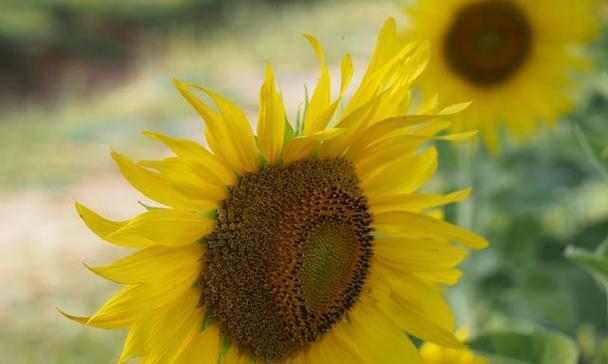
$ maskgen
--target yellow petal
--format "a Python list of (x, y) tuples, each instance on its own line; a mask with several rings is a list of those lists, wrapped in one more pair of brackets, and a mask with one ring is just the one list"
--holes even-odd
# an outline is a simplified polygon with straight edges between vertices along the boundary
[(376, 278), (381, 280), (378, 284), (390, 287), (391, 297), (403, 310), (407, 310), (416, 315), (422, 317), (448, 332), (453, 332), (455, 325), (455, 318), (448, 304), (442, 295), (439, 288), (420, 279), (411, 274), (405, 274), (388, 269), (381, 268), (376, 271)]
[(169, 209), (155, 209), (143, 213), (131, 220), (125, 225), (108, 236), (107, 239), (119, 239), (124, 236), (131, 236), (135, 235), (144, 237), (151, 240), (160, 245), (174, 246), (178, 246), (191, 244), (203, 238), (212, 231), (215, 222), (198, 214), (185, 211)]
[(92, 316), (87, 324), (93, 325), (99, 321), (117, 320), (135, 318), (141, 314), (155, 309), (176, 301), (188, 291), (195, 290), (193, 286), (200, 272), (198, 269), (186, 268), (177, 272), (180, 274), (165, 282), (157, 282), (141, 285), (133, 285), (127, 286), (113, 296)]
[(379, 311), (377, 309), (366, 304), (359, 304), (353, 313), (349, 315), (350, 322), (349, 339), (352, 343), (361, 349), (361, 353), (366, 356), (364, 363), (402, 364), (400, 363), (417, 364), (423, 364), (416, 349), (408, 337), (392, 322)]
[[(176, 87), (204, 119), (207, 127), (206, 134), (208, 144), (216, 156), (226, 165), (234, 171), (242, 175), (248, 172), (255, 172), (258, 168), (258, 151), (252, 131), (246, 117), (237, 105), (211, 90), (189, 83), (182, 83), (175, 80)], [(214, 111), (188, 90), (188, 87), (195, 88), (204, 92), (216, 103), (220, 113)]]
[(175, 154), (184, 159), (193, 170), (198, 173), (200, 177), (218, 185), (232, 186), (236, 184), (237, 180), (235, 175), (230, 169), (225, 166), (212, 154), (199, 144), (193, 141), (185, 139), (178, 139), (169, 137), (159, 133), (147, 131), (142, 134), (161, 142), (171, 149)]
[(246, 354), (240, 353), (237, 346), (232, 344), (222, 359), (224, 359), (220, 362), (223, 364), (248, 364), (251, 362), (249, 358)]
[(425, 272), (449, 269), (459, 264), (467, 255), (467, 251), (442, 242), (409, 239), (401, 237), (394, 237), (392, 238), (376, 240), (375, 251), (379, 263), (389, 266), (394, 269), (405, 273), (418, 272)]
[(306, 136), (297, 137), (291, 140), (284, 150), (284, 160), (287, 164), (295, 161), (304, 159), (310, 156), (313, 152), (323, 141), (330, 140), (340, 135), (344, 131), (341, 129), (333, 128), (331, 129), (323, 130), (313, 134)]
[(394, 57), (395, 53), (400, 47), (401, 41), (397, 33), (395, 20), (393, 18), (389, 18), (383, 25), (381, 30), (379, 33), (374, 51), (364, 78), (363, 83), (369, 80), (373, 74), (379, 70)]
[(351, 99), (345, 109), (344, 114), (349, 114), (378, 94), (387, 91), (395, 92), (407, 86), (424, 68), (428, 60), (428, 44), (424, 42), (403, 43), (397, 33), (394, 19), (388, 19), (379, 35), (375, 51), (367, 71), (360, 86)]
[(468, 108), (471, 104), (472, 102), (470, 101), (468, 102), (459, 103), (451, 105), (450, 105), (446, 107), (437, 113), (439, 115), (453, 115), (461, 112)]
[(423, 210), (456, 202), (461, 201), (467, 198), (471, 191), (471, 187), (463, 190), (444, 195), (436, 194), (410, 194), (388, 195), (368, 197), (369, 201), (369, 205), (373, 212), (376, 214), (393, 210), (402, 210), (406, 211), (419, 212)]
[(335, 324), (330, 331), (323, 336), (321, 341), (313, 344), (306, 354), (305, 362), (310, 363), (342, 363), (363, 364), (367, 363), (365, 354), (362, 354), (358, 347), (350, 341), (346, 339), (347, 334), (343, 332), (345, 325)]
[(181, 247), (168, 247), (157, 245), (141, 250), (131, 255), (121, 259), (107, 266), (91, 267), (89, 269), (106, 279), (122, 284), (137, 284), (148, 283), (161, 280), (167, 280), (167, 277), (174, 276), (176, 271), (182, 271), (184, 268), (200, 266), (200, 260), (204, 253), (205, 249), (205, 245), (201, 244), (192, 244)]
[(126, 157), (115, 152), (112, 152), (112, 156), (121, 172), (130, 184), (147, 197), (153, 200), (170, 207), (198, 210), (206, 209), (210, 206), (208, 201), (200, 201), (188, 198), (173, 189), (171, 185), (167, 179), (158, 173), (146, 169), (133, 163)]
[(371, 117), (374, 113), (374, 111), (379, 105), (379, 98), (376, 97), (366, 103), (339, 121), (336, 127), (344, 130), (344, 133), (338, 137), (327, 141), (321, 146), (320, 153), (320, 157), (342, 157), (352, 146), (356, 141), (363, 138)]
[(135, 320), (135, 317), (103, 318), (92, 320), (91, 317), (75, 316), (67, 313), (61, 309), (57, 308), (60, 314), (69, 319), (80, 324), (98, 328), (102, 329), (111, 330), (119, 329), (127, 327)]
[[(437, 166), (437, 153), (436, 148), (432, 147), (419, 154), (412, 156), (408, 155), (391, 162), (387, 163), (379, 168), (366, 167), (371, 172), (376, 171), (372, 176), (360, 175), (362, 182), (362, 186), (368, 196), (373, 196), (381, 194), (398, 193), (411, 193), (415, 191), (425, 184), (435, 173)], [(356, 168), (361, 171), (365, 171), (366, 169), (360, 162)]]
[(458, 282), (462, 275), (461, 271), (457, 269), (448, 269), (444, 270), (435, 271), (427, 272), (417, 272), (412, 274), (417, 277), (426, 282), (433, 283), (433, 284), (438, 283), (444, 285), (454, 285)]
[(152, 311), (143, 313), (130, 330), (129, 335), (119, 362), (122, 363), (134, 357), (143, 356), (141, 363), (152, 364), (178, 363), (176, 360), (186, 348), (192, 339), (199, 333), (204, 313), (202, 308), (197, 308), (197, 303), (200, 297), (200, 292), (193, 290), (189, 290), (169, 304)]
[[(180, 355), (188, 349), (189, 342), (197, 335), (200, 330), (200, 324), (199, 315), (204, 314), (199, 310), (191, 309), (189, 315), (184, 314), (175, 316), (171, 318), (171, 324), (163, 327), (163, 340), (152, 350), (147, 354), (141, 362), (141, 364), (182, 364), (183, 362), (179, 360)], [(188, 309), (182, 311), (188, 312)], [(201, 362), (199, 357), (199, 363)]]
[(215, 209), (219, 205), (218, 201), (224, 200), (228, 195), (228, 191), (226, 186), (213, 183), (203, 178), (187, 165), (184, 161), (177, 158), (168, 158), (161, 161), (143, 161), (139, 163), (142, 166), (158, 170), (169, 182), (174, 189), (186, 197), (202, 201), (208, 201), (208, 207), (205, 209)]
[(119, 239), (108, 237), (113, 233), (126, 225), (130, 221), (121, 221), (119, 222), (107, 220), (79, 203), (76, 203), (76, 208), (78, 213), (88, 227), (101, 238), (111, 243), (119, 246), (139, 248), (147, 247), (155, 244), (155, 242), (145, 237), (132, 235), (130, 236), (124, 236)]
[(478, 235), (441, 220), (426, 216), (421, 214), (403, 211), (394, 211), (374, 215), (374, 224), (377, 231), (392, 232), (398, 233), (408, 237), (417, 238), (422, 237), (435, 240), (440, 240), (445, 239), (459, 242), (468, 247), (475, 249), (481, 249), (490, 245), (486, 239)]
[(439, 96), (436, 94), (431, 97), (423, 101), (423, 103), (417, 108), (416, 113), (419, 114), (433, 114), (439, 105)]
[(305, 37), (309, 42), (313, 48), (319, 59), (321, 64), (321, 72), (320, 79), (306, 110), (306, 113), (304, 123), (303, 135), (311, 135), (324, 129), (329, 121), (324, 118), (324, 114), (325, 114), (330, 105), (331, 89), (329, 72), (327, 68), (323, 51), (320, 44), (316, 38), (310, 35), (305, 35)]
[(427, 116), (413, 115), (413, 116), (389, 118), (373, 125), (360, 133), (360, 137), (352, 142), (347, 155), (350, 160), (362, 165), (362, 169), (368, 174), (374, 169), (390, 161), (416, 152), (427, 142), (437, 138), (435, 134), (450, 127), (451, 122), (439, 121), (435, 120), (437, 116)]
[(348, 87), (352, 79), (353, 73), (353, 65), (351, 57), (348, 54), (343, 57), (341, 64), (341, 82), (340, 95), (342, 96)]
[(390, 316), (400, 327), (410, 334), (426, 341), (430, 341), (445, 347), (455, 348), (457, 349), (464, 348), (464, 345), (453, 335), (451, 331), (444, 329), (425, 317), (406, 309), (407, 305), (402, 305), (399, 297), (395, 298), (396, 303), (390, 306), (386, 304), (386, 314)]
[(221, 334), (217, 326), (218, 325), (210, 325), (207, 329), (197, 334), (190, 342), (186, 348), (175, 361), (176, 364), (217, 364), (219, 354), (221, 347)]
[(257, 130), (258, 143), (261, 151), (268, 164), (272, 164), (278, 161), (282, 153), (285, 128), (286, 116), (282, 98), (275, 88), (275, 82), (273, 72), (269, 63), (266, 69), (266, 79), (260, 91), (260, 109)]

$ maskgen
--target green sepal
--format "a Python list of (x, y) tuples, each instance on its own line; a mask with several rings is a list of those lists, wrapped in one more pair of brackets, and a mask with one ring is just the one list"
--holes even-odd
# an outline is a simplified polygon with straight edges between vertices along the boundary
[(203, 321), (201, 325), (201, 332), (204, 332), (213, 322), (210, 316), (208, 311), (206, 309)]
[(137, 201), (138, 203), (139, 204), (147, 210), (149, 211), (159, 209), (163, 209), (160, 207), (156, 207), (148, 205), (141, 201)]
[(260, 169), (262, 169), (266, 166), (267, 162), (262, 153), (259, 153), (258, 156), (258, 158)]
[(210, 209), (212, 210), (207, 210), (199, 211), (199, 215), (213, 220), (217, 219), (217, 209)]
[(217, 364), (222, 364), (223, 361), (225, 356), (230, 348), (231, 344), (230, 340), (224, 337), (222, 343), (222, 344), (218, 357)]
[(310, 100), (309, 99), (309, 93), (308, 88), (304, 85), (305, 91), (305, 98), (304, 109), (300, 119), (300, 114), (298, 111), (298, 117), (296, 121), (296, 135), (300, 135), (303, 131), (304, 127), (304, 121), (306, 118), (307, 113)]
[(296, 135), (294, 129), (287, 119), (286, 118), (285, 123), (284, 135), (283, 144), (284, 146), (288, 144)]

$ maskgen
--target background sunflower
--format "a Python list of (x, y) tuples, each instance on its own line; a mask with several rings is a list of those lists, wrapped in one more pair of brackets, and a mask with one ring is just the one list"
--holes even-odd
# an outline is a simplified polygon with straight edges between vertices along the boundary
[[(355, 69), (354, 84), (370, 56), (377, 30), (387, 16), (401, 17), (404, 0), (260, 1), (126, 1), (53, 1), (5, 2), (0, 17), (0, 80), (0, 243), (0, 363), (108, 364), (117, 361), (126, 333), (91, 329), (71, 323), (56, 312), (57, 305), (77, 312), (94, 312), (116, 289), (116, 284), (93, 278), (81, 262), (97, 267), (132, 252), (105, 245), (74, 216), (74, 200), (96, 208), (101, 215), (127, 220), (142, 209), (132, 201), (151, 205), (122, 179), (108, 154), (110, 146), (136, 159), (161, 159), (170, 155), (163, 146), (139, 135), (139, 130), (157, 130), (165, 134), (188, 138), (204, 134), (204, 127), (169, 82), (172, 77), (203, 84), (238, 102), (254, 124), (257, 117), (258, 93), (267, 60), (272, 60), (288, 115), (296, 115), (301, 106), (304, 83), (312, 91), (318, 79), (318, 61), (302, 41), (301, 33), (313, 32), (324, 45), (330, 74), (337, 79), (341, 54), (351, 52)], [(608, 112), (608, 34), (602, 26), (598, 40), (589, 46), (589, 75), (576, 91), (576, 107), (564, 118), (575, 123), (559, 123), (550, 135), (543, 133), (518, 148), (505, 143), (500, 158), (478, 160), (474, 169), (463, 169), (452, 147), (441, 142), (437, 146), (442, 163), (425, 192), (442, 193), (476, 186), (464, 209), (447, 206), (445, 220), (466, 223), (493, 242), (492, 248), (472, 254), (462, 266), (467, 280), (445, 291), (460, 325), (471, 327), (471, 349), (488, 348), (502, 340), (521, 343), (565, 341), (540, 335), (544, 329), (558, 330), (577, 346), (581, 363), (604, 364), (608, 356), (604, 283), (563, 256), (566, 246), (573, 245), (568, 255), (587, 267), (602, 261), (606, 250), (598, 248), (608, 232), (607, 182)], [(598, 1), (599, 11), (606, 20), (606, 1)]]
[(433, 94), (438, 86), (445, 90), (445, 100), (449, 102), (456, 100), (475, 100), (468, 112), (461, 115), (457, 130), (481, 130), (487, 146), (495, 151), (499, 146), (501, 131), (504, 127), (515, 140), (521, 141), (537, 133), (541, 124), (553, 125), (573, 106), (573, 98), (577, 93), (576, 72), (588, 67), (589, 63), (583, 52), (583, 48), (596, 33), (595, 4), (592, 0), (575, 1), (563, 0), (556, 1), (498, 0), (449, 0), (439, 4), (432, 0), (412, 1), (406, 8), (410, 23), (406, 29), (406, 37), (416, 39), (428, 39), (435, 45), (428, 72), (421, 80), (421, 86), (426, 94)]

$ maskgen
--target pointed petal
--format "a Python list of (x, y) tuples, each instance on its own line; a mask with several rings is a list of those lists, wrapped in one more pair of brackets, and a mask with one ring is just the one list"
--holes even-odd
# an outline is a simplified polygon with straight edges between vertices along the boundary
[(405, 236), (416, 238), (422, 237), (437, 240), (445, 239), (459, 242), (468, 247), (475, 249), (483, 249), (489, 245), (488, 241), (484, 238), (478, 235), (441, 220), (420, 214), (402, 211), (393, 211), (375, 215), (374, 220), (374, 224), (377, 231), (396, 232)]
[(316, 38), (310, 35), (305, 35), (305, 38), (309, 41), (320, 61), (321, 65), (321, 75), (317, 86), (309, 103), (304, 121), (303, 135), (309, 135), (321, 131), (326, 127), (328, 121), (323, 116), (330, 105), (331, 89), (329, 72), (327, 68), (323, 51), (320, 44)]
[(400, 363), (417, 364), (423, 364), (417, 350), (405, 333), (404, 333), (381, 313), (378, 309), (366, 304), (359, 304), (356, 308), (353, 314), (349, 315), (350, 321), (349, 338), (353, 344), (360, 348), (362, 353), (367, 356), (364, 362), (369, 363), (398, 364)]
[(284, 161), (286, 164), (309, 157), (313, 152), (323, 141), (332, 139), (340, 135), (343, 131), (342, 129), (332, 128), (334, 129), (323, 130), (308, 136), (303, 136), (292, 139), (286, 147), (284, 151)]
[(157, 170), (162, 174), (176, 191), (189, 198), (204, 201), (208, 201), (209, 209), (214, 209), (219, 205), (218, 201), (224, 200), (228, 195), (228, 191), (226, 186), (213, 183), (203, 178), (192, 169), (188, 165), (185, 161), (178, 158), (168, 158), (161, 161), (145, 161), (139, 162), (139, 165)]
[(121, 221), (119, 222), (107, 220), (94, 212), (83, 205), (76, 203), (76, 208), (78, 213), (88, 227), (92, 231), (101, 238), (111, 243), (119, 246), (139, 248), (147, 247), (155, 244), (155, 242), (142, 236), (126, 236), (119, 239), (107, 238), (113, 233), (126, 225), (130, 221)]
[(215, 221), (194, 213), (179, 210), (167, 209), (155, 209), (143, 213), (131, 220), (125, 225), (106, 237), (108, 239), (118, 239), (135, 235), (147, 238), (161, 245), (172, 246), (189, 245), (203, 238), (212, 231)]
[(199, 144), (191, 140), (172, 138), (156, 132), (147, 131), (142, 134), (159, 141), (163, 143), (177, 155), (185, 160), (188, 164), (200, 177), (218, 185), (232, 186), (236, 184), (236, 176), (229, 168), (225, 166), (212, 154)]
[[(417, 155), (411, 156), (406, 155), (402, 158), (396, 160), (392, 162), (387, 163), (379, 168), (375, 167), (376, 173), (371, 176), (361, 175), (362, 185), (368, 196), (375, 196), (380, 194), (395, 193), (411, 193), (415, 191), (425, 184), (435, 173), (437, 166), (437, 153), (436, 148), (432, 147)], [(364, 171), (367, 169), (359, 164), (357, 166), (358, 170)], [(371, 166), (366, 170), (374, 171)]]
[(222, 339), (221, 334), (217, 325), (211, 325), (205, 330), (197, 334), (191, 341), (183, 352), (178, 357), (175, 362), (177, 364), (217, 364), (218, 358), (220, 352)]
[(444, 195), (436, 194), (408, 194), (388, 195), (368, 197), (369, 201), (369, 205), (373, 212), (376, 214), (393, 210), (400, 210), (416, 212), (420, 212), (426, 209), (432, 208), (464, 200), (468, 197), (471, 191), (471, 187), (463, 190)]
[(266, 70), (266, 80), (260, 91), (260, 110), (257, 131), (258, 141), (260, 149), (268, 164), (272, 164), (278, 161), (282, 152), (285, 129), (286, 115), (282, 99), (280, 95), (276, 90), (274, 76), (270, 64), (268, 64)]
[(112, 151), (112, 156), (121, 172), (127, 181), (134, 187), (147, 197), (164, 205), (177, 208), (181, 208), (195, 210), (209, 209), (209, 202), (190, 199), (182, 195), (173, 188), (167, 179), (158, 173), (150, 171), (133, 163), (129, 159), (122, 155)]
[[(201, 271), (197, 269), (185, 268), (178, 272), (180, 274), (165, 282), (158, 282), (141, 285), (134, 285), (126, 286), (108, 300), (90, 319), (86, 324), (93, 325), (97, 322), (128, 320), (134, 319), (145, 312), (149, 312), (168, 304), (175, 302), (188, 291), (196, 291), (193, 287), (196, 280)], [(199, 296), (200, 292), (196, 290)]]
[(69, 314), (59, 308), (57, 309), (61, 315), (75, 322), (79, 323), (83, 325), (89, 326), (101, 329), (112, 330), (124, 328), (129, 326), (133, 321), (135, 317), (106, 318), (102, 318), (94, 320), (90, 317), (76, 316)]
[(341, 81), (340, 96), (342, 96), (350, 84), (353, 74), (353, 67), (352, 58), (348, 54), (343, 57), (341, 64)]
[[(248, 172), (255, 172), (258, 168), (258, 155), (254, 137), (247, 118), (236, 104), (208, 89), (192, 84), (174, 80), (176, 86), (182, 94), (199, 113), (203, 118), (207, 127), (206, 136), (210, 148), (219, 159), (232, 170), (242, 175)], [(200, 90), (207, 94), (217, 104), (220, 114), (214, 111), (190, 91), (188, 87)]]
[(464, 250), (446, 243), (424, 240), (416, 240), (399, 237), (376, 240), (376, 246), (374, 252), (379, 259), (379, 263), (405, 273), (420, 272), (426, 272), (449, 269), (459, 264), (469, 254)]
[(137, 284), (148, 283), (161, 280), (166, 280), (185, 268), (189, 267), (200, 266), (200, 260), (205, 251), (205, 245), (199, 244), (191, 244), (181, 247), (168, 247), (157, 245), (141, 250), (129, 256), (118, 260), (110, 265), (97, 267), (90, 267), (89, 269), (104, 278), (122, 284)]

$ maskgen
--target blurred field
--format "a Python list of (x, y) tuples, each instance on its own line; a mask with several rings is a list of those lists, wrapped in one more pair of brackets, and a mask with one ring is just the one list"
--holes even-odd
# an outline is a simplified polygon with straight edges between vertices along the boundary
[[(318, 62), (301, 33), (313, 33), (322, 41), (335, 75), (342, 53), (350, 52), (359, 72), (371, 54), (377, 30), (388, 15), (399, 17), (397, 1), (341, 1), (249, 2), (231, 1), (215, 13), (201, 5), (200, 11), (210, 11), (199, 19), (179, 15), (179, 1), (164, 1), (145, 16), (176, 15), (152, 30), (144, 20), (131, 25), (139, 36), (127, 43), (126, 54), (117, 54), (129, 61), (94, 65), (90, 55), (61, 65), (63, 72), (31, 81), (24, 78), (16, 89), (3, 89), (0, 116), (0, 288), (0, 364), (34, 363), (114, 363), (121, 348), (123, 334), (83, 328), (59, 316), (57, 306), (79, 315), (93, 312), (116, 287), (87, 271), (81, 263), (101, 264), (128, 253), (100, 242), (80, 221), (72, 205), (77, 200), (114, 219), (128, 218), (140, 209), (141, 196), (129, 187), (114, 167), (109, 154), (111, 147), (136, 159), (153, 159), (167, 152), (139, 134), (141, 130), (155, 130), (202, 141), (203, 124), (173, 88), (171, 78), (199, 83), (224, 93), (244, 107), (251, 120), (257, 119), (257, 99), (266, 61), (272, 62), (292, 119), (302, 104), (305, 84), (312, 88), (318, 75)], [(487, 235), (494, 245), (489, 251), (474, 254), (464, 267), (466, 280), (449, 294), (462, 322), (480, 328), (535, 324), (564, 331), (574, 338), (587, 326), (599, 338), (606, 336), (606, 297), (591, 276), (561, 256), (566, 244), (595, 249), (608, 233), (608, 178), (601, 167), (593, 164), (581, 144), (589, 143), (592, 154), (608, 144), (608, 76), (591, 76), (579, 94), (579, 106), (563, 125), (523, 148), (509, 147), (500, 161), (480, 157), (467, 169), (452, 146), (442, 145), (441, 173), (432, 187), (443, 192), (472, 184), (477, 188), (467, 215), (449, 208), (448, 218), (458, 219)], [(0, 30), (13, 43), (19, 36), (44, 37), (44, 16), (31, 14), (26, 27)], [(593, 53), (600, 68), (608, 65), (606, 34)], [(130, 20), (136, 10), (125, 9), (120, 16)], [(583, 138), (575, 139), (571, 125), (574, 121)]]

